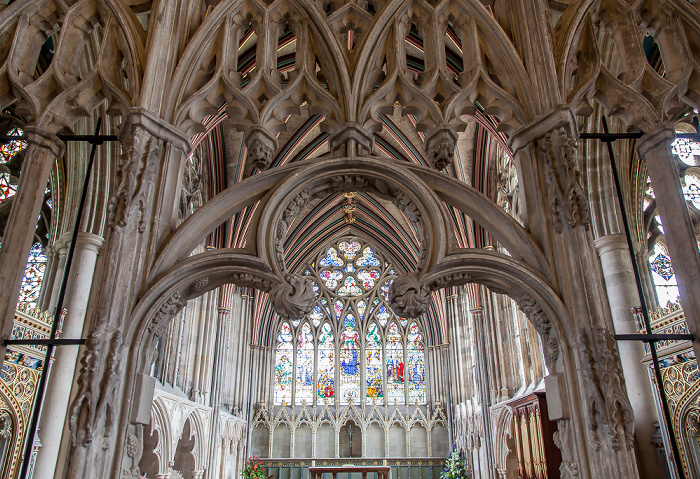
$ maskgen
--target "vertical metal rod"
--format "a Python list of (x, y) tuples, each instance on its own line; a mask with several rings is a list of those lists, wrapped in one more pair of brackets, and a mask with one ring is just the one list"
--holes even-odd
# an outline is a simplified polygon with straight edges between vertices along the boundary
[[(615, 185), (617, 197), (621, 211), (622, 217), (628, 248), (636, 282), (639, 297), (645, 326), (647, 334), (652, 334), (651, 325), (648, 309), (644, 293), (639, 269), (634, 252), (633, 243), (617, 168), (614, 153), (612, 146), (612, 140), (600, 140), (606, 143)], [(674, 433), (669, 405), (663, 384), (655, 341), (649, 341), (649, 345), (651, 353), (655, 376), (660, 397), (666, 425), (670, 438), (674, 460), (680, 479), (685, 479), (685, 475), (682, 464), (678, 445)], [(604, 115), (602, 121), (604, 132), (609, 133), (607, 121)]]
[[(64, 271), (62, 279), (50, 334), (49, 338), (54, 339), (57, 333), (62, 313), (63, 304), (75, 249), (77, 237), (79, 231), (96, 151), (97, 143), (92, 143), (92, 145), (80, 201)], [(50, 370), (51, 359), (55, 348), (54, 344), (49, 344), (47, 348), (33, 407), (31, 421), (25, 436), (25, 449), (19, 477), (25, 479), (29, 477), (29, 469), (38, 423), (41, 413), (46, 385)], [(102, 119), (98, 118), (95, 130), (95, 135), (99, 135)], [(58, 438), (49, 438), (54, 441)]]

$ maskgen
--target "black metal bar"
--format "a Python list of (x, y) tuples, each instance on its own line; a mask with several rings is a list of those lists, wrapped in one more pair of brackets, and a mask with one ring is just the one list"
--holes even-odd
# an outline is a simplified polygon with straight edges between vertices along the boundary
[[(57, 303), (49, 339), (55, 339), (61, 318), (66, 289), (76, 245), (77, 238), (84, 209), (95, 156), (97, 143), (93, 143), (86, 169), (84, 182), (69, 250), (60, 287)], [(19, 477), (24, 479), (28, 477), (33, 446), (43, 403), (46, 385), (50, 370), (51, 360), (54, 350), (54, 344), (48, 344), (33, 407), (30, 423), (25, 436), (26, 441), (24, 455), (20, 471)], [(102, 119), (98, 118), (95, 130), (95, 136), (99, 135)]]
[[(118, 141), (118, 137), (114, 135), (70, 135), (58, 134), (57, 136), (61, 141), (68, 142), (87, 142), (91, 144), (101, 144), (105, 142)], [(1, 143), (24, 139), (24, 135), (0, 135), (0, 143)]]
[[(633, 242), (628, 219), (614, 153), (612, 146), (612, 139), (608, 140), (603, 140), (607, 146), (617, 197), (621, 211), (624, 229), (641, 305), (642, 313), (647, 334), (652, 334), (651, 323), (649, 317), (649, 313), (643, 289), (642, 281), (634, 251)], [(659, 392), (666, 424), (670, 438), (673, 455), (680, 479), (685, 479), (685, 475), (682, 464), (678, 444), (674, 433), (668, 401), (661, 377), (660, 366), (656, 349), (655, 341), (650, 341), (649, 345), (651, 353), (657, 385)], [(602, 121), (604, 133), (609, 134), (608, 124), (604, 115)]]
[(695, 339), (695, 334), (643, 334), (620, 334), (614, 335), (614, 338), (619, 341), (637, 341), (648, 342), (671, 341), (691, 341)]
[(67, 345), (81, 345), (85, 344), (86, 340), (85, 338), (79, 338), (75, 339), (29, 339), (7, 340), (3, 341), (5, 345), (18, 345), (37, 346), (52, 345), (56, 346)]
[(594, 139), (604, 141), (604, 142), (613, 141), (620, 139), (637, 139), (641, 137), (645, 132), (635, 132), (633, 133), (617, 133), (613, 134), (609, 133), (581, 133), (579, 137), (581, 139)]

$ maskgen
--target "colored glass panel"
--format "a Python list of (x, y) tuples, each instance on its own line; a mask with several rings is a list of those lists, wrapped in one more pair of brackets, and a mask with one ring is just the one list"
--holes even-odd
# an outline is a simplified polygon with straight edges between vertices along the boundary
[(349, 276), (345, 278), (343, 285), (338, 289), (337, 294), (341, 296), (359, 296), (363, 293), (361, 289), (357, 286), (356, 278)]
[[(6, 163), (12, 159), (12, 157), (27, 147), (27, 142), (23, 140), (13, 140), (3, 144), (0, 144), (0, 164)], [(8, 131), (8, 136), (21, 136), (24, 132), (18, 128), (14, 128)]]
[(700, 144), (688, 138), (676, 138), (672, 143), (672, 153), (678, 156), (681, 161), (690, 166), (697, 166), (696, 156), (700, 156)]
[(376, 323), (372, 323), (369, 328), (366, 340), (365, 350), (366, 366), (366, 397), (371, 398), (383, 398), (383, 389), (382, 385), (383, 381), (382, 375), (383, 369), (383, 364), (381, 340)]
[(407, 372), (408, 378), (408, 392), (410, 404), (424, 404), (426, 400), (425, 368), (423, 344), (420, 330), (416, 322), (411, 322), (407, 336), (407, 358), (408, 368)]
[(685, 181), (684, 192), (685, 198), (693, 203), (696, 208), (700, 209), (700, 178), (694, 175), (686, 175), (684, 179)]
[(338, 251), (332, 247), (327, 250), (326, 256), (319, 262), (320, 266), (325, 267), (331, 267), (333, 266), (338, 267), (344, 265), (344, 261), (338, 257)]
[(336, 300), (334, 304), (334, 310), (336, 315), (336, 319), (339, 321), (341, 319), (343, 310), (343, 304), (340, 300)]
[(10, 174), (5, 172), (0, 174), (0, 202), (7, 198), (14, 196), (16, 193), (16, 187), (10, 183)]
[(386, 376), (387, 380), (386, 393), (389, 405), (397, 404), (402, 406), (405, 402), (404, 365), (404, 350), (402, 340), (398, 326), (395, 322), (392, 322), (387, 333), (386, 354), (387, 358), (386, 367)]
[(328, 289), (333, 290), (337, 287), (339, 281), (342, 279), (343, 275), (342, 271), (334, 270), (333, 271), (329, 270), (326, 270), (321, 272), (320, 276), (323, 281)]
[(349, 328), (341, 334), (340, 355), (340, 396), (341, 404), (348, 404), (351, 398), (354, 404), (359, 404), (360, 390), (359, 350), (359, 333), (353, 329)]
[(376, 317), (381, 321), (379, 322), (383, 321), (385, 322), (390, 318), (391, 314), (388, 309), (384, 304), (382, 304), (377, 312)]
[(357, 323), (356, 319), (352, 313), (348, 313), (345, 318), (344, 321), (344, 326), (347, 328), (355, 328)]
[(360, 281), (363, 288), (367, 291), (371, 290), (379, 279), (380, 277), (380, 272), (374, 268), (370, 270), (361, 270), (357, 272), (357, 277)]
[(358, 313), (360, 318), (360, 322), (364, 320), (364, 316), (366, 309), (366, 303), (363, 299), (357, 303), (357, 305)]
[(304, 402), (308, 405), (312, 405), (314, 385), (314, 348), (312, 331), (308, 323), (304, 323), (299, 334), (297, 350), (297, 360), (296, 365), (297, 371), (295, 397), (295, 404), (300, 405)]
[(319, 398), (333, 398), (335, 393), (335, 383), (334, 363), (335, 351), (334, 340), (330, 324), (324, 323), (319, 339), (318, 370), (318, 374), (317, 393)]
[(385, 301), (389, 301), (389, 292), (392, 282), (393, 284), (393, 279), (387, 281), (385, 281), (380, 288), (380, 294)]
[(361, 246), (359, 242), (355, 241), (347, 242), (343, 242), (339, 243), (338, 248), (343, 252), (346, 259), (350, 260), (354, 259)]
[(280, 332), (277, 339), (278, 343), (276, 350), (275, 371), (274, 402), (279, 405), (283, 403), (291, 404), (292, 392), (292, 382), (293, 356), (292, 336), (290, 327), (288, 323), (284, 322), (281, 327)]
[(381, 263), (379, 259), (375, 257), (372, 248), (367, 247), (362, 250), (362, 256), (356, 260), (356, 266), (364, 266), (366, 267), (373, 266), (375, 267), (380, 266)]
[(31, 248), (20, 289), (18, 304), (26, 304), (31, 308), (36, 308), (47, 261), (47, 257), (43, 254), (41, 244), (35, 243)]

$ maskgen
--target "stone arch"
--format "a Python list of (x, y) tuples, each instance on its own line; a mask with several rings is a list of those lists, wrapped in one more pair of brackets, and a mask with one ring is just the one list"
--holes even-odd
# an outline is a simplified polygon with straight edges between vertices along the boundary
[(161, 399), (157, 398), (152, 402), (151, 415), (151, 424), (148, 432), (152, 435), (157, 434), (157, 441), (152, 452), (157, 458), (158, 473), (165, 474), (169, 469), (169, 465), (171, 458), (174, 454), (173, 445), (175, 443), (173, 435), (172, 426), (169, 418), (170, 416)]

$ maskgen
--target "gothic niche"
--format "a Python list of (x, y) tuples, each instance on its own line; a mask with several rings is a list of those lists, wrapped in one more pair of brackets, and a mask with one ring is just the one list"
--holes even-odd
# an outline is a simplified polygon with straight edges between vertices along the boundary
[(362, 457), (362, 431), (352, 420), (348, 420), (341, 428), (339, 438), (339, 457)]

